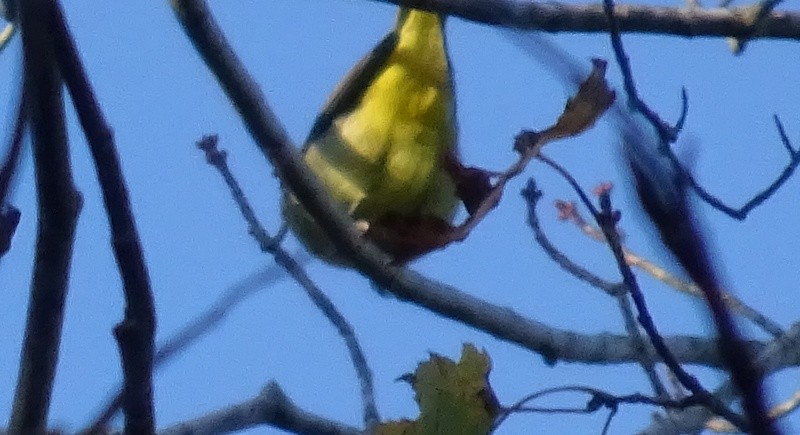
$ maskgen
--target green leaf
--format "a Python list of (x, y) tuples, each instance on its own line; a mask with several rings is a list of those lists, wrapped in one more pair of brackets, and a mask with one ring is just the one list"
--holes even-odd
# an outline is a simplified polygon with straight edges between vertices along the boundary
[(406, 420), (381, 424), (376, 433), (383, 435), (410, 434), (419, 435), (441, 435), (448, 434), (481, 435), (488, 433), (500, 409), (498, 402), (488, 382), (488, 377), (491, 367), (490, 359), (484, 352), (478, 351), (472, 344), (465, 344), (462, 350), (461, 360), (457, 363), (444, 356), (432, 354), (429, 360), (421, 363), (413, 374), (406, 375), (402, 379), (410, 382), (416, 393), (416, 399), (422, 412), (416, 421)]

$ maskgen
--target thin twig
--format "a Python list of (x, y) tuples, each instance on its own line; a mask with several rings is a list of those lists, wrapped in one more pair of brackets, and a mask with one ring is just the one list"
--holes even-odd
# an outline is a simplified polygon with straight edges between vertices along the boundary
[(103, 114), (89, 81), (60, 5), (57, 0), (47, 0), (48, 15), (52, 20), (50, 31), (53, 36), (54, 51), (93, 158), (111, 230), (112, 246), (123, 285), (126, 305), (124, 320), (115, 327), (114, 332), (120, 348), (124, 377), (124, 406), (126, 421), (126, 433), (140, 435), (152, 434), (155, 430), (153, 399), (152, 374), (156, 322), (154, 300), (143, 251), (133, 215), (128, 192), (111, 130)]
[(688, 184), (698, 195), (702, 200), (714, 208), (737, 220), (744, 220), (749, 214), (777, 192), (793, 175), (800, 164), (800, 148), (795, 149), (788, 138), (781, 122), (777, 115), (772, 115), (778, 130), (782, 144), (789, 154), (789, 161), (773, 182), (761, 191), (757, 193), (743, 205), (738, 208), (731, 207), (722, 202), (719, 198), (710, 193), (698, 183), (689, 171), (685, 169), (680, 161), (670, 147), (662, 150), (669, 159), (673, 166), (686, 180)]
[[(605, 12), (610, 22), (609, 31), (614, 52), (619, 66), (622, 72), (624, 88), (628, 97), (628, 104), (648, 119), (651, 124), (656, 128), (662, 140), (669, 143), (674, 142), (677, 138), (677, 133), (678, 129), (669, 125), (639, 97), (636, 87), (631, 68), (629, 59), (623, 47), (621, 37), (620, 24), (615, 18), (615, 5), (613, 0), (604, 0), (603, 3)], [(684, 89), (682, 93), (685, 108), (686, 106), (686, 93)], [(685, 121), (685, 115), (681, 115), (681, 121)], [(681, 112), (684, 114), (688, 111), (684, 110)]]
[(623, 293), (616, 296), (617, 303), (624, 321), (626, 331), (631, 338), (638, 344), (639, 350), (639, 363), (649, 380), (654, 392), (658, 398), (670, 398), (669, 393), (658, 375), (655, 356), (651, 349), (647, 344), (646, 337), (641, 333), (628, 295)]
[(611, 207), (609, 196), (606, 192), (601, 198), (603, 212), (602, 217), (598, 222), (606, 237), (627, 285), (639, 313), (638, 318), (640, 323), (648, 334), (655, 348), (666, 364), (680, 382), (695, 396), (713, 411), (719, 415), (723, 416), (742, 430), (746, 430), (747, 424), (741, 417), (729, 409), (720, 401), (703, 388), (694, 376), (687, 373), (665, 345), (647, 309), (644, 297), (632, 272), (624, 259), (616, 227), (616, 214)]
[[(777, 434), (777, 430), (767, 416), (762, 384), (762, 376), (743, 347), (743, 341), (722, 297), (722, 291), (703, 240), (695, 224), (694, 216), (687, 199), (687, 171), (677, 163), (677, 159), (671, 152), (671, 157), (677, 178), (654, 163), (646, 162), (648, 151), (642, 138), (630, 138), (627, 142), (627, 158), (635, 183), (639, 199), (652, 222), (656, 225), (663, 243), (675, 256), (683, 268), (703, 292), (718, 333), (720, 352), (733, 379), (741, 393), (744, 410), (749, 422), (744, 421), (734, 414), (720, 414), (742, 430), (750, 429), (759, 434)], [(624, 77), (629, 101), (637, 111), (645, 116), (659, 135), (661, 149), (667, 150), (676, 137), (675, 130), (667, 127), (659, 118), (637, 95), (632, 74), (622, 42), (618, 25), (615, 20), (613, 0), (604, 0), (604, 4), (611, 27), (610, 35), (616, 58)], [(610, 205), (610, 195), (608, 190), (600, 197), (604, 210), (605, 218), (598, 223), (614, 253), (620, 268), (625, 276), (634, 277), (625, 261), (620, 241), (616, 233), (616, 220)], [(694, 394), (700, 394), (702, 399), (716, 412), (729, 412), (721, 401), (704, 390), (694, 378), (683, 372), (680, 366), (673, 367), (665, 360), (677, 378)], [(644, 300), (638, 288), (630, 290), (640, 312), (640, 319), (649, 322), (649, 316), (643, 316)]]
[[(260, 290), (284, 277), (283, 269), (272, 265), (245, 278), (229, 288), (205, 311), (159, 345), (154, 356), (154, 371), (162, 367), (207, 334), (224, 320), (236, 306)], [(119, 388), (115, 388), (114, 393), (88, 428), (81, 431), (83, 435), (103, 434), (111, 419), (116, 415), (122, 404), (122, 394)], [(301, 263), (307, 263), (311, 258), (306, 254), (299, 254), (294, 257)]]
[(535, 238), (540, 247), (561, 267), (574, 276), (602, 290), (607, 294), (615, 298), (622, 315), (627, 333), (638, 346), (639, 362), (649, 379), (657, 396), (667, 398), (668, 394), (656, 371), (655, 364), (650, 348), (640, 332), (627, 296), (624, 285), (604, 281), (584, 268), (576, 264), (551, 244), (541, 228), (536, 211), (536, 207), (542, 195), (536, 186), (535, 181), (531, 178), (522, 193), (528, 207), (528, 222), (534, 232)]
[(12, 23), (7, 23), (6, 25), (0, 33), (0, 54), (8, 46), (13, 37), (16, 33), (16, 26)]
[(327, 296), (307, 274), (300, 264), (279, 245), (267, 232), (259, 221), (228, 165), (225, 152), (218, 149), (216, 136), (206, 136), (196, 145), (205, 153), (207, 161), (222, 175), (239, 209), (248, 225), (250, 233), (260, 245), (263, 252), (271, 254), (275, 260), (305, 291), (315, 305), (335, 328), (345, 342), (360, 383), (363, 408), (364, 427), (369, 428), (378, 423), (380, 419), (375, 400), (372, 374), (361, 346), (352, 327)]
[(61, 81), (55, 63), (46, 2), (42, 0), (19, 2), (20, 21), (23, 44), (24, 77), (23, 82), (27, 113), (32, 134), (38, 205), (38, 227), (33, 275), (24, 340), (20, 360), (20, 366), (8, 432), (12, 435), (41, 434), (46, 432), (47, 419), (59, 352), (63, 319), (77, 218), (81, 207), (81, 199), (73, 184), (67, 139)]
[[(696, 399), (691, 397), (681, 400), (676, 400), (659, 397), (651, 397), (638, 393), (618, 396), (590, 386), (573, 385), (548, 388), (528, 395), (509, 406), (504, 407), (493, 426), (493, 430), (497, 429), (501, 423), (512, 414), (520, 412), (529, 413), (556, 413), (589, 414), (596, 412), (599, 408), (606, 408), (613, 412), (622, 404), (641, 404), (670, 409), (684, 409), (691, 406), (697, 405)], [(540, 399), (544, 397), (564, 393), (579, 393), (589, 395), (591, 399), (582, 407), (563, 408), (547, 407), (537, 407), (526, 405), (531, 401)]]
[[(612, 0), (604, 0), (604, 9), (610, 23), (609, 32), (614, 52), (623, 77), (624, 87), (628, 96), (629, 105), (644, 116), (656, 130), (661, 141), (660, 150), (668, 157), (674, 168), (688, 183), (701, 199), (714, 208), (738, 220), (744, 220), (750, 212), (772, 196), (792, 175), (800, 163), (800, 150), (796, 150), (789, 144), (782, 126), (776, 114), (774, 118), (783, 143), (789, 153), (789, 161), (784, 169), (772, 183), (762, 191), (756, 194), (741, 207), (737, 209), (726, 205), (718, 198), (699, 185), (689, 171), (685, 169), (677, 156), (669, 145), (676, 141), (678, 133), (682, 127), (686, 118), (687, 108), (686, 90), (682, 90), (683, 109), (679, 120), (675, 127), (671, 127), (660, 118), (640, 97), (637, 92), (629, 60), (622, 44), (621, 35), (621, 26), (615, 13), (617, 7)], [(766, 0), (774, 2), (780, 0)]]
[(623, 293), (623, 289), (621, 284), (607, 281), (603, 279), (574, 262), (556, 247), (552, 243), (542, 229), (536, 210), (536, 208), (542, 196), (541, 192), (537, 187), (534, 180), (530, 179), (527, 185), (522, 191), (522, 195), (528, 206), (528, 222), (534, 233), (535, 240), (550, 258), (559, 266), (571, 275), (612, 296)]
[[(644, 164), (636, 161), (636, 157), (629, 157), (629, 162), (634, 178), (639, 199), (650, 219), (655, 225), (663, 243), (676, 258), (682, 267), (702, 291), (716, 327), (720, 351), (728, 370), (742, 397), (742, 406), (749, 421), (749, 428), (756, 434), (777, 434), (778, 430), (768, 416), (762, 387), (762, 373), (756, 368), (751, 355), (742, 346), (743, 340), (722, 296), (722, 292), (701, 233), (697, 227), (695, 217), (687, 199), (687, 186), (678, 179), (671, 185), (664, 185), (658, 173), (647, 174)], [(665, 190), (669, 200), (658, 193), (661, 189)], [(736, 422), (731, 422), (741, 429), (745, 429)]]

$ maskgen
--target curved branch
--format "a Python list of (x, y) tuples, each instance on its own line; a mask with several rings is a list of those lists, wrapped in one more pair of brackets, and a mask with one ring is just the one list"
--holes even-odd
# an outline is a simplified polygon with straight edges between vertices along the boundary
[(365, 427), (369, 428), (380, 421), (375, 399), (372, 373), (354, 329), (347, 319), (342, 315), (330, 299), (308, 275), (300, 263), (296, 259), (280, 246), (279, 241), (269, 235), (257, 217), (234, 175), (227, 164), (227, 154), (217, 147), (218, 137), (212, 134), (198, 141), (197, 146), (205, 153), (207, 162), (220, 173), (228, 187), (231, 194), (248, 226), (250, 234), (261, 247), (262, 251), (273, 256), (275, 260), (304, 290), (314, 304), (337, 331), (346, 345), (359, 380), (361, 388)]
[(52, 19), (49, 31), (53, 38), (53, 49), (91, 152), (111, 230), (112, 247), (123, 284), (123, 291), (126, 305), (124, 318), (113, 330), (119, 345), (124, 375), (124, 404), (127, 432), (145, 435), (154, 432), (154, 415), (152, 377), (156, 319), (153, 293), (141, 243), (133, 214), (128, 192), (112, 132), (101, 109), (90, 83), (58, 0), (48, 0), (46, 14)]
[(25, 110), (28, 117), (32, 137), (38, 204), (38, 225), (34, 266), (24, 340), (21, 353), (19, 373), (8, 431), (13, 435), (45, 433), (53, 384), (58, 358), (77, 218), (81, 207), (81, 198), (74, 185), (70, 163), (61, 80), (55, 63), (46, 3), (40, 0), (20, 2), (20, 17), (23, 51)]

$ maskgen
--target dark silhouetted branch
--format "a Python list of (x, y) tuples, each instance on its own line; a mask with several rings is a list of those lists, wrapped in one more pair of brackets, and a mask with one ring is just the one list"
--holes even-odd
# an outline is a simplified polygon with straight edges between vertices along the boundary
[[(605, 9), (611, 24), (610, 36), (616, 57), (625, 80), (628, 99), (634, 109), (645, 116), (659, 135), (660, 147), (655, 147), (643, 137), (634, 137), (629, 131), (625, 136), (625, 156), (642, 206), (657, 229), (664, 244), (677, 259), (683, 268), (703, 292), (719, 335), (719, 348), (734, 382), (740, 390), (743, 401), (743, 407), (749, 422), (744, 422), (735, 415), (728, 415), (719, 413), (727, 410), (717, 398), (707, 393), (694, 378), (675, 371), (668, 361), (670, 368), (683, 385), (696, 395), (717, 414), (722, 416), (743, 431), (750, 430), (754, 433), (769, 435), (779, 433), (768, 416), (762, 390), (762, 375), (754, 366), (752, 359), (742, 345), (743, 341), (724, 301), (720, 283), (707, 251), (703, 237), (696, 225), (694, 214), (689, 204), (688, 195), (687, 171), (679, 165), (673, 155), (673, 166), (668, 168), (653, 155), (656, 149), (666, 150), (676, 138), (674, 130), (667, 127), (647, 106), (638, 96), (633, 81), (633, 77), (622, 42), (619, 28), (615, 21), (613, 0), (604, 0)], [(615, 224), (605, 228), (602, 221), (597, 221), (614, 253), (620, 267), (627, 267), (619, 240), (614, 238)], [(611, 213), (610, 196), (606, 193), (600, 200), (606, 206), (607, 214)], [(636, 303), (637, 297), (636, 292), (631, 291)]]
[(111, 230), (112, 246), (122, 280), (126, 305), (124, 320), (115, 327), (114, 332), (120, 348), (124, 377), (124, 397), (123, 406), (126, 418), (126, 434), (145, 435), (153, 433), (155, 429), (153, 399), (152, 375), (156, 321), (153, 294), (140, 240), (131, 208), (128, 192), (111, 130), (101, 110), (84, 68), (60, 6), (56, 0), (48, 0), (46, 13), (52, 20), (51, 30), (56, 57), (92, 154)]
[(33, 150), (38, 201), (38, 229), (33, 274), (24, 341), (22, 347), (20, 366), (9, 427), (10, 435), (42, 434), (46, 432), (47, 419), (59, 352), (65, 302), (77, 219), (81, 205), (81, 199), (73, 184), (68, 148), (61, 80), (56, 66), (50, 34), (46, 0), (19, 1), (23, 52), (23, 81), (26, 110), (33, 139)]

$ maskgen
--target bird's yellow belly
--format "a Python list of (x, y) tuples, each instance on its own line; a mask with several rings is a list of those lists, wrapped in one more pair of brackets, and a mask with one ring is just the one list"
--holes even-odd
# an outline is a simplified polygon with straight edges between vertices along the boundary
[(307, 147), (305, 156), (306, 162), (331, 190), (335, 198), (342, 203), (354, 217), (370, 221), (390, 212), (400, 215), (426, 213), (450, 221), (456, 205), (455, 196), (438, 194), (439, 190), (454, 191), (450, 178), (444, 171), (442, 163), (445, 152), (454, 147), (455, 133), (446, 91), (410, 75), (407, 68), (398, 63), (389, 67), (378, 77), (362, 99), (362, 104), (351, 113), (336, 120), (331, 129)]
[[(436, 218), (451, 223), (458, 203), (454, 182), (443, 165), (447, 153), (456, 153), (455, 102), (442, 40), (433, 39), (430, 46), (423, 43), (427, 38), (414, 39), (408, 42), (421, 44), (407, 47), (400, 43), (383, 68), (373, 79), (350, 113), (339, 113), (325, 132), (316, 136), (304, 147), (304, 159), (308, 166), (354, 219), (371, 225), (385, 218)], [(340, 256), (330, 240), (297, 200), (287, 193), (283, 201), (283, 214), (300, 240), (315, 254), (333, 264), (347, 265), (347, 261)], [(433, 49), (433, 54), (427, 53), (425, 49)]]

